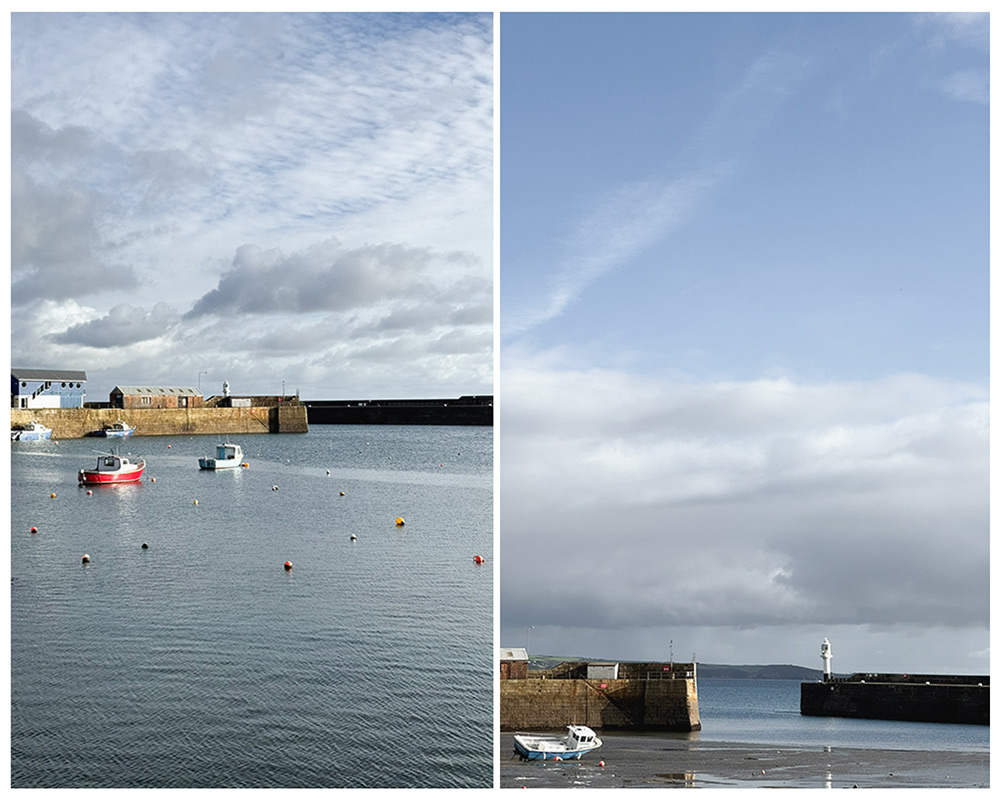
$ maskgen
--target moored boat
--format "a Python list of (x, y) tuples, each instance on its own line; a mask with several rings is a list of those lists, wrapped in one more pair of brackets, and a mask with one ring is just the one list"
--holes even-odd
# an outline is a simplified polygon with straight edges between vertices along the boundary
[(80, 468), (78, 475), (78, 481), (82, 484), (105, 484), (128, 483), (140, 481), (145, 467), (145, 460), (141, 459), (135, 463), (131, 462), (129, 458), (110, 453), (100, 455), (95, 469)]
[(579, 725), (567, 725), (567, 735), (561, 736), (547, 734), (517, 733), (514, 737), (515, 753), (523, 760), (567, 760), (576, 759), (602, 746), (602, 742), (590, 727)]
[(212, 470), (234, 468), (244, 466), (243, 457), (243, 452), (240, 445), (229, 443), (222, 443), (217, 446), (215, 457), (205, 457), (199, 458), (199, 465), (201, 469)]
[(136, 427), (127, 425), (124, 421), (119, 420), (114, 423), (104, 425), (101, 429), (91, 432), (89, 435), (97, 437), (118, 438), (122, 438), (130, 436), (134, 433)]
[(46, 440), (51, 439), (52, 429), (35, 421), (33, 421), (12, 427), (11, 434), (12, 441), (31, 441)]

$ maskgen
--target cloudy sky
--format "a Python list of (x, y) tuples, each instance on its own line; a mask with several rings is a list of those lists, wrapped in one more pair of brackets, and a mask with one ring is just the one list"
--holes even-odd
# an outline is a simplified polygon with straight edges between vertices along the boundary
[(227, 14), (44, 14), (14, 14), (11, 21), (12, 107), (11, 148), (11, 355), (13, 367), (86, 370), (89, 399), (103, 400), (116, 383), (199, 385), (211, 395), (228, 379), (234, 393), (299, 392), (304, 399), (449, 396), (492, 392), (493, 284), (493, 15)]
[(989, 550), (988, 434), (989, 198), (988, 17), (972, 15), (832, 14), (501, 15), (500, 529), (501, 533), (501, 644), (549, 654), (636, 659), (690, 658), (709, 663), (790, 663), (820, 668), (819, 643), (830, 637), (835, 671), (871, 670), (989, 672)]

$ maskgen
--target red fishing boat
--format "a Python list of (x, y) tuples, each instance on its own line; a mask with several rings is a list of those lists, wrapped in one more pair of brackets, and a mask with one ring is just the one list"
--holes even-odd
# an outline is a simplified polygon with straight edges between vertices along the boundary
[(101, 454), (98, 459), (96, 468), (92, 469), (81, 468), (78, 474), (79, 483), (88, 484), (130, 483), (140, 481), (146, 462), (142, 459), (133, 464), (128, 458), (113, 454)]

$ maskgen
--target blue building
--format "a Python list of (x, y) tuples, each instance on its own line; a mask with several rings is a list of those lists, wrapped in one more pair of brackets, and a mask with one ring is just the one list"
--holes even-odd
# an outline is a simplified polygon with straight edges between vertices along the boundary
[(83, 408), (86, 390), (86, 375), (85, 371), (66, 370), (17, 369), (12, 369), (11, 386), (11, 409), (62, 408)]

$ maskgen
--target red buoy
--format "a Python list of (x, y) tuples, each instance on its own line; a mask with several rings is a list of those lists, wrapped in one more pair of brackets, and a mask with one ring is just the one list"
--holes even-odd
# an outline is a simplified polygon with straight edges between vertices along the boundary
[(485, 559), (480, 555), (476, 555), (473, 559), (475, 563), (480, 564), (484, 563)]
[(33, 526), (32, 526), (30, 530), (30, 531), (32, 534), (37, 533), (37, 527)]
[(286, 561), (284, 564), (284, 568), (287, 572), (293, 568), (293, 565), (291, 561)]

